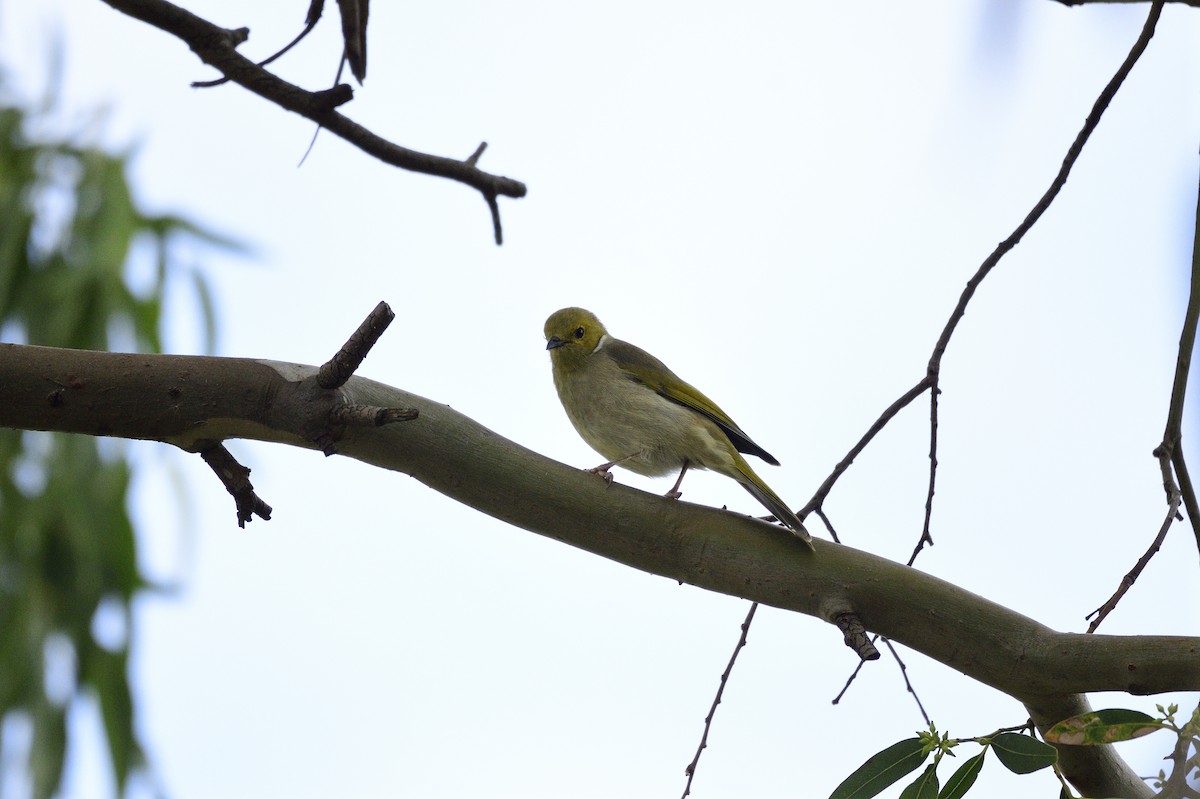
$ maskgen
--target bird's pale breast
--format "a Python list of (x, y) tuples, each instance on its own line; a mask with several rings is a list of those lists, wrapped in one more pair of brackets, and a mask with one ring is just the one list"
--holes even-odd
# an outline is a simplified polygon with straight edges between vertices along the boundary
[(657, 476), (677, 472), (686, 460), (692, 466), (726, 473), (734, 467), (729, 452), (732, 448), (716, 425), (696, 412), (660, 395), (642, 383), (630, 378), (610, 359), (593, 359), (586, 366), (566, 375), (555, 374), (555, 381), (568, 416), (583, 439), (608, 460), (613, 461), (639, 453), (620, 465), (639, 474)]

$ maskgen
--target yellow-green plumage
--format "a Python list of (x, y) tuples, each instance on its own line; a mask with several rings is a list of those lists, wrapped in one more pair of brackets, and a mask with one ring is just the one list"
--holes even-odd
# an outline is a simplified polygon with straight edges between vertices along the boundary
[(596, 316), (582, 308), (565, 308), (549, 316), (544, 331), (552, 362), (554, 382), (567, 415), (583, 439), (610, 462), (602, 468), (618, 464), (641, 475), (658, 476), (680, 471), (680, 481), (687, 468), (708, 469), (735, 479), (802, 540), (812, 541), (800, 520), (749, 466), (742, 453), (755, 455), (775, 466), (779, 462), (749, 438), (729, 416), (697, 389), (683, 381), (652, 355), (631, 344), (611, 337)]

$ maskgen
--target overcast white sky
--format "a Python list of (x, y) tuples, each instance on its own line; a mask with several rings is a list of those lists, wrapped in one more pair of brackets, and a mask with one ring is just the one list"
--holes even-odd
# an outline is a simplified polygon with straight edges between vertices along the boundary
[[(386, 138), (414, 148), (463, 158), (487, 139), (483, 167), (528, 182), (527, 199), (501, 202), (507, 243), (494, 246), (485, 204), (470, 188), (385, 167), (325, 133), (299, 170), (313, 126), (233, 86), (198, 92), (187, 83), (212, 75), (180, 42), (91, 0), (0, 3), (0, 60), (30, 97), (40, 92), (56, 36), (66, 48), (65, 96), (75, 119), (105, 107), (104, 143), (136, 147), (135, 184), (146, 209), (181, 213), (253, 244), (250, 258), (196, 250), (219, 293), (221, 355), (322, 363), (381, 298), (398, 316), (359, 373), (446, 403), (521, 444), (582, 468), (599, 461), (569, 426), (554, 393), (540, 329), (548, 313), (581, 304), (707, 392), (784, 465), (763, 476), (798, 507), (888, 403), (916, 382), (965, 280), (1042, 194), (1089, 108), (1138, 35), (1146, 4), (1068, 9), (1047, 0), (957, 0), (839, 4), (664, 2), (377, 3), (372, 11), (367, 82), (344, 112)], [(644, 574), (491, 520), (402, 476), (292, 448), (233, 442), (275, 518), (237, 530), (230, 500), (199, 459), (141, 444), (135, 505), (150, 574), (185, 584), (178, 598), (139, 601), (134, 665), (141, 724), (160, 781), (173, 797), (674, 797), (748, 603)], [(916, 565), (1060, 630), (1079, 631), (1151, 540), (1165, 510), (1153, 448), (1161, 438), (1187, 287), (1200, 135), (1200, 14), (1169, 6), (1149, 50), (1112, 106), (1052, 211), (982, 287), (945, 357), (934, 546)], [(871, 664), (840, 706), (830, 704), (856, 663), (835, 629), (815, 619), (763, 608), (726, 693), (693, 789), (694, 797), (822, 797), (870, 754), (924, 726), (891, 660)], [(919, 535), (928, 465), (927, 403), (922, 399), (888, 428), (838, 485), (826, 507), (846, 543), (904, 561)], [(1181, 526), (1102, 631), (1200, 634), (1196, 544)], [(905, 649), (908, 673), (939, 728), (965, 738), (1026, 720), (1021, 705)], [(227, 27), (250, 26), (247, 55), (265, 55), (297, 32), (307, 4), (191, 0), (187, 7)], [(96, 714), (84, 707), (65, 795), (90, 799), (111, 794)], [(316, 89), (332, 80), (339, 45), (333, 17), (276, 68), (291, 81)], [(1053, 777), (1015, 778), (990, 761), (971, 796), (1054, 795)], [(732, 481), (697, 473), (685, 483), (686, 500), (760, 512)], [(184, 286), (172, 296), (170, 350), (198, 353), (197, 313)], [(1154, 773), (1169, 742), (1154, 736), (1127, 749), (1140, 771)], [(1094, 704), (1152, 709), (1157, 698), (1093, 697)], [(670, 484), (618, 472), (618, 480), (662, 493)]]

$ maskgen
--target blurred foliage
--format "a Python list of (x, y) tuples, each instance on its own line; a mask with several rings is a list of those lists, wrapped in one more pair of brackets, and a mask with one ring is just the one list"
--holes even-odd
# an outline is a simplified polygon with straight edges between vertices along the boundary
[[(74, 704), (89, 696), (100, 710), (118, 794), (123, 794), (130, 776), (145, 766), (145, 756), (134, 725), (135, 711), (127, 667), (133, 634), (131, 604), (137, 592), (150, 587), (140, 571), (137, 542), (125, 499), (133, 476), (123, 443), (89, 437), (0, 429), (0, 792), (16, 789), (40, 799), (55, 794), (61, 782), (70, 729), (67, 719)], [(170, 278), (186, 277), (200, 304), (210, 349), (213, 338), (213, 308), (207, 284), (196, 270), (178, 264), (174, 245), (181, 236), (225, 246), (231, 244), (178, 217), (145, 215), (138, 207), (129, 184), (129, 153), (115, 155), (78, 143), (81, 136), (46, 135), (53, 97), (36, 109), (23, 108), (8, 97), (0, 74), (0, 340), (80, 349), (136, 348), (153, 352), (161, 349), (164, 295)], [(154, 264), (151, 277), (131, 286), (131, 252)]]

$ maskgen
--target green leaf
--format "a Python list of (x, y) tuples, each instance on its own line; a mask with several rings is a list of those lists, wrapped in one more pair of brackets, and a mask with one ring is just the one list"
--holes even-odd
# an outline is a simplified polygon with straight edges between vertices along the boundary
[(57, 793), (61, 781), (66, 749), (66, 719), (64, 710), (53, 706), (43, 700), (36, 705), (32, 711), (33, 731), (35, 744), (30, 756), (30, 769), (33, 787), (33, 795), (35, 799), (49, 799)]
[(844, 780), (830, 795), (830, 799), (868, 799), (875, 796), (900, 779), (920, 766), (928, 755), (923, 741), (919, 737), (900, 741), (873, 756)]
[(141, 765), (144, 759), (134, 731), (132, 698), (127, 673), (127, 649), (113, 654), (98, 647), (92, 651), (89, 661), (89, 682), (94, 686), (100, 705), (110, 756), (118, 787), (118, 795), (122, 795), (130, 775), (134, 769)]
[(939, 799), (960, 799), (972, 786), (981, 770), (986, 754), (986, 748), (978, 754), (964, 762), (954, 773), (947, 782), (939, 795)]
[(192, 270), (193, 286), (201, 312), (204, 354), (212, 354), (216, 348), (216, 310), (215, 303), (210, 285), (204, 275), (198, 270)]
[(1134, 739), (1167, 727), (1152, 717), (1139, 711), (1122, 709), (1107, 709), (1079, 715), (1057, 723), (1046, 732), (1045, 739), (1050, 742), (1072, 745), (1087, 745), (1104, 744)]
[(915, 781), (905, 788), (899, 799), (937, 799), (939, 786), (936, 774), (937, 762), (930, 764)]
[(1014, 733), (1002, 733), (991, 740), (997, 757), (1006, 768), (1017, 774), (1028, 774), (1055, 764), (1058, 758), (1058, 753), (1052, 746), (1037, 740), (1031, 736)]

